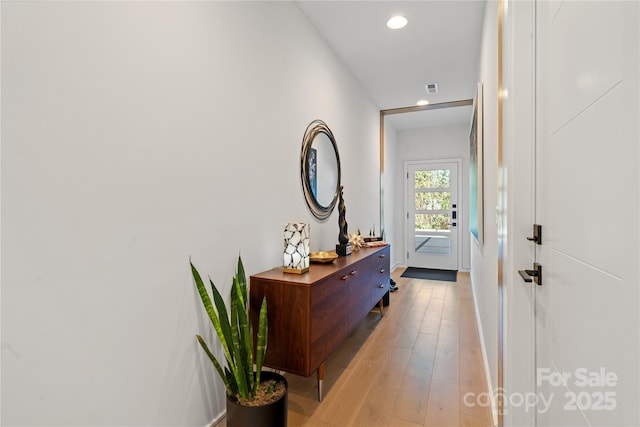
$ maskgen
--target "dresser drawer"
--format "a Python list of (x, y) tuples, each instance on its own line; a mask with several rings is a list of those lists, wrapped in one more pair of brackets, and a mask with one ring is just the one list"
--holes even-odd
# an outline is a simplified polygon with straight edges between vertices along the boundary
[(311, 289), (310, 338), (310, 347), (315, 350), (311, 354), (309, 369), (312, 370), (324, 360), (328, 355), (342, 340), (349, 333), (349, 305), (348, 280), (340, 278), (328, 278), (313, 285)]
[(371, 270), (373, 285), (371, 289), (371, 298), (370, 302), (372, 306), (377, 304), (390, 289), (390, 247), (386, 246), (383, 250), (371, 258), (372, 267)]

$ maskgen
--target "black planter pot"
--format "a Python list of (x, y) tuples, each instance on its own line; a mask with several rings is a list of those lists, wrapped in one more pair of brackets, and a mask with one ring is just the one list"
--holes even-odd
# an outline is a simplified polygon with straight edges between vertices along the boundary
[(285, 393), (280, 399), (267, 405), (261, 406), (243, 406), (227, 398), (227, 427), (287, 427), (288, 395), (288, 384), (286, 380), (282, 375), (269, 371), (263, 371), (261, 375), (261, 381), (268, 380), (273, 380), (284, 383), (285, 387)]

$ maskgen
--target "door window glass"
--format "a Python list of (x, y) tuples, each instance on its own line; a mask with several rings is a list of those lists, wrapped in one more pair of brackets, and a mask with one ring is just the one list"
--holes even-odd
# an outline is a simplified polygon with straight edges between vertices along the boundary
[(450, 223), (449, 225), (450, 218), (450, 214), (415, 214), (415, 231), (449, 231)]
[(415, 171), (415, 188), (418, 189), (441, 188), (450, 188), (450, 170), (445, 169), (443, 170), (423, 170)]
[(451, 192), (442, 192), (438, 191), (436, 192), (415, 192), (415, 210), (450, 210)]

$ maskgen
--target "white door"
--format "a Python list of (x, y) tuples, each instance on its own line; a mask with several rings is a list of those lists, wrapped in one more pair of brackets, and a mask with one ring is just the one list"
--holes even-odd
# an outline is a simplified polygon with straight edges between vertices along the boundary
[(538, 406), (536, 424), (540, 426), (640, 426), (639, 407), (639, 238), (639, 73), (639, 13), (637, 1), (577, 1), (551, 2), (536, 2), (536, 222), (543, 226), (542, 245), (536, 245), (536, 259), (542, 266), (542, 285), (533, 285), (536, 293), (536, 386), (538, 395), (551, 400), (550, 407)]
[(407, 186), (406, 195), (406, 222), (407, 266), (414, 267), (453, 270), (458, 270), (458, 225), (461, 220), (460, 215), (461, 211), (458, 201), (458, 162), (424, 162), (422, 163), (409, 163), (406, 167)]

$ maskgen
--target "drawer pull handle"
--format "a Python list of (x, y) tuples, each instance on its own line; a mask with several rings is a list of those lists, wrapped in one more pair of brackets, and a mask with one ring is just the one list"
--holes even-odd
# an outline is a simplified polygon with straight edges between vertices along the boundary
[(383, 284), (379, 284), (377, 287), (381, 289), (384, 289), (384, 285)]
[(385, 271), (386, 270), (382, 269), (381, 268), (380, 273), (384, 273)]
[(385, 258), (385, 255), (379, 255), (379, 258)]
[(342, 280), (347, 280), (348, 278), (348, 276), (344, 275), (346, 276), (342, 276), (341, 279)]
[(354, 275), (358, 274), (358, 271), (352, 271), (351, 270), (350, 275)]

